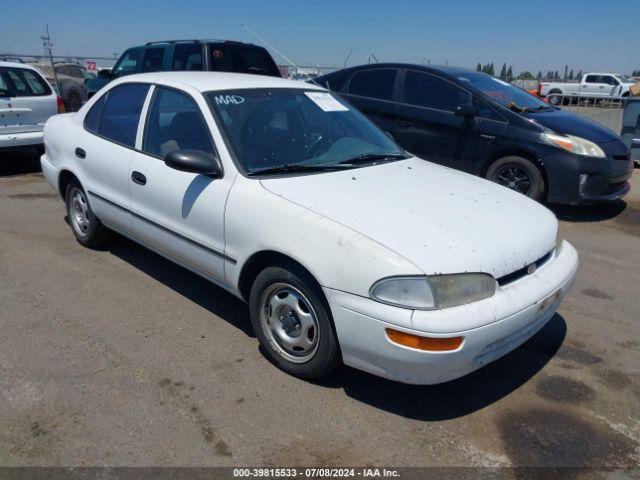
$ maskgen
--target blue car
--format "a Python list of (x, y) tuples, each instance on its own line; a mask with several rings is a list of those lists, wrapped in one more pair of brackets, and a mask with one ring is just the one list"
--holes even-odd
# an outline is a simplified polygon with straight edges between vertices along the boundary
[(628, 148), (618, 135), (599, 124), (551, 105), (508, 83), (483, 73), (449, 66), (429, 66), (393, 63), (365, 65), (342, 70), (318, 78), (313, 81), (341, 95), (387, 132), (405, 149), (418, 157), (487, 178), (539, 201), (575, 205), (610, 201), (623, 197), (630, 189), (628, 181), (634, 167)]

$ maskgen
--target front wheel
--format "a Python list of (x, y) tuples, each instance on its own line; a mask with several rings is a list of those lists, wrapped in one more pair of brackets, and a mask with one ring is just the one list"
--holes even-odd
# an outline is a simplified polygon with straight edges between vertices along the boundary
[(535, 200), (540, 201), (543, 199), (545, 190), (545, 182), (541, 172), (530, 160), (522, 157), (511, 156), (496, 160), (486, 171), (485, 178), (525, 195)]
[(250, 295), (250, 311), (253, 330), (269, 358), (280, 368), (290, 374), (300, 378), (316, 378), (328, 374), (339, 364), (340, 353), (328, 306), (321, 289), (313, 279), (303, 270), (292, 265), (267, 267), (254, 280)]

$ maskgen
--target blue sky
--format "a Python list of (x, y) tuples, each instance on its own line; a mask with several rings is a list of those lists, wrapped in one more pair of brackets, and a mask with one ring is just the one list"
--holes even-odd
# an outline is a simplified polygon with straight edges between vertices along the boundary
[(515, 71), (563, 70), (565, 63), (575, 70), (596, 70), (628, 73), (640, 67), (638, 1), (621, 0), (611, 3), (595, 0), (567, 1), (441, 0), (437, 2), (398, 0), (320, 0), (315, 2), (286, 0), (238, 0), (223, 2), (212, 0), (156, 0), (152, 2), (115, 0), (23, 0), (4, 2), (0, 19), (0, 50), (21, 53), (42, 53), (40, 38), (48, 22), (54, 44), (54, 54), (110, 56), (131, 46), (151, 40), (174, 38), (222, 38), (260, 43), (239, 25), (246, 24), (300, 65), (341, 66), (353, 48), (350, 65), (364, 63), (371, 52), (381, 61), (426, 62), (472, 67), (479, 63), (494, 62), (498, 70), (504, 61), (513, 65)]

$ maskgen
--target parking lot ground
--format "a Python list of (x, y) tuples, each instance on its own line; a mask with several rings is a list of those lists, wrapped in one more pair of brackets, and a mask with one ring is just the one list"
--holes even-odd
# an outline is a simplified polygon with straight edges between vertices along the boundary
[[(317, 382), (300, 381), (281, 372), (264, 359), (252, 334), (246, 306), (232, 296), (128, 240), (118, 238), (101, 250), (86, 250), (75, 241), (66, 224), (63, 204), (38, 172), (37, 160), (27, 155), (0, 155), (0, 442), (0, 465), (311, 466), (493, 466), (526, 465), (639, 467), (640, 452), (640, 171), (636, 170), (630, 196), (605, 207), (553, 208), (561, 220), (561, 234), (579, 249), (581, 265), (574, 288), (550, 323), (534, 338), (504, 358), (464, 378), (439, 386), (410, 386), (391, 382), (344, 367), (330, 378)], [(511, 228), (526, 228), (526, 217), (509, 219)]]

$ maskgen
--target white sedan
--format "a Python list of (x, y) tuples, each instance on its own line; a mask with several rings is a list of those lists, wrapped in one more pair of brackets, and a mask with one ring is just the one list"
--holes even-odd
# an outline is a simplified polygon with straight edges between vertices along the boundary
[(506, 354), (535, 334), (551, 318), (573, 282), (579, 259), (571, 244), (557, 239), (557, 220), (548, 209), (499, 185), (410, 156), (350, 105), (320, 87), (272, 77), (208, 72), (164, 72), (129, 76), (110, 83), (76, 113), (55, 116), (46, 123), (43, 173), (65, 201), (72, 231), (80, 243), (91, 248), (106, 240), (110, 230), (117, 231), (200, 275), (249, 303), (253, 329), (268, 355), (285, 371), (305, 379), (325, 375), (341, 362), (381, 376), (408, 383), (431, 384), (458, 378)]

